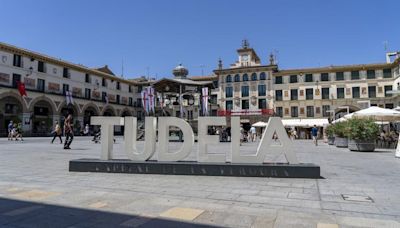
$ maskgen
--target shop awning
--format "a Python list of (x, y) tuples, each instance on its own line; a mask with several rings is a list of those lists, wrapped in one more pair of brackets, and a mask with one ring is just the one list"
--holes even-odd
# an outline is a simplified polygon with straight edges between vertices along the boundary
[(315, 125), (318, 127), (322, 127), (329, 124), (329, 123), (328, 119), (282, 119), (282, 122), (285, 127), (306, 127), (304, 128), (312, 127)]

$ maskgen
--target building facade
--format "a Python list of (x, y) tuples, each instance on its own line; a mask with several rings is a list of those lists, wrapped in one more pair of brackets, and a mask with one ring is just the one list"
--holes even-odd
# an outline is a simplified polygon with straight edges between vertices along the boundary
[(367, 106), (377, 106), (387, 108), (393, 108), (399, 105), (399, 96), (393, 94), (399, 84), (399, 54), (396, 53), (394, 61), (385, 63), (352, 65), (297, 69), (279, 69), (272, 55), (269, 56), (269, 64), (263, 66), (255, 51), (245, 41), (242, 48), (237, 50), (239, 60), (224, 70), (220, 62), (218, 69), (213, 72), (218, 77), (219, 85), (218, 101), (220, 106), (219, 115), (238, 115), (252, 123), (264, 119), (272, 114), (286, 119), (323, 118), (331, 120), (336, 119), (350, 112), (356, 111)]
[[(67, 114), (72, 114), (74, 118), (74, 125), (77, 132), (86, 124), (90, 124), (90, 116), (100, 115), (109, 116), (125, 116), (136, 115), (140, 105), (136, 101), (139, 95), (136, 83), (115, 76), (106, 66), (101, 68), (93, 69), (80, 65), (71, 63), (0, 42), (0, 133), (4, 136), (10, 119), (18, 123), (22, 123), (25, 134), (30, 135), (46, 135), (50, 133), (56, 120), (62, 122)], [(18, 90), (18, 81), (24, 82), (26, 89), (27, 96), (22, 97)], [(69, 91), (72, 95), (72, 102), (67, 103), (66, 95)]]

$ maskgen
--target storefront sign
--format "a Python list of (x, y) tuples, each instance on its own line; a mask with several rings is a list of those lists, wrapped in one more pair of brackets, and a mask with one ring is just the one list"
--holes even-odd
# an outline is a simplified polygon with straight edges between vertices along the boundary
[(73, 87), (72, 92), (73, 96), (75, 96), (80, 97), (82, 94), (82, 89), (81, 88)]
[(48, 85), (48, 91), (55, 92), (59, 92), (60, 88), (60, 84), (56, 83), (53, 83), (49, 82)]
[(10, 80), (10, 75), (5, 73), (1, 73), (0, 71), (0, 83), (3, 83), (8, 84)]
[(26, 87), (33, 88), (35, 88), (35, 83), (36, 85), (35, 81), (36, 83), (35, 79), (31, 78), (29, 78), (25, 77), (24, 79), (24, 83)]
[[(124, 149), (126, 154), (131, 160), (138, 161), (148, 161), (156, 152), (156, 135), (158, 129), (158, 161), (165, 162), (181, 161), (188, 157), (191, 152), (194, 145), (194, 133), (189, 123), (182, 119), (175, 117), (146, 117), (145, 126), (145, 143), (143, 151), (138, 151), (136, 139), (137, 137), (137, 121), (136, 117), (104, 117), (96, 116), (91, 118), (92, 125), (101, 125), (101, 145), (102, 149), (101, 160), (109, 160), (113, 159), (113, 142), (114, 126), (125, 126), (125, 133), (124, 131), (125, 142)], [(240, 117), (231, 117), (231, 137), (230, 150), (223, 154), (208, 153), (208, 146), (219, 144), (219, 135), (208, 135), (208, 126), (226, 126), (227, 121), (225, 117), (199, 117), (198, 122), (198, 141), (197, 162), (218, 163), (244, 163), (263, 164), (269, 148), (283, 152), (288, 162), (292, 164), (299, 164), (291, 142), (279, 117), (271, 117), (264, 132), (255, 154), (240, 154)], [(181, 129), (184, 140), (180, 149), (173, 152), (168, 152), (169, 134), (170, 125)], [(274, 135), (279, 139), (280, 144), (275, 144)]]

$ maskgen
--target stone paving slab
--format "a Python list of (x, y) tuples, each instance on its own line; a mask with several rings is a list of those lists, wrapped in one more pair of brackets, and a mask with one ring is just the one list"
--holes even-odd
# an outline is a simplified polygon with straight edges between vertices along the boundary
[[(50, 138), (28, 138), (23, 142), (12, 142), (0, 138), (0, 226), (11, 227), (151, 227), (200, 227), (204, 226), (233, 227), (400, 227), (400, 174), (400, 159), (394, 159), (394, 150), (379, 150), (373, 153), (359, 153), (322, 144), (316, 148), (310, 141), (294, 141), (299, 161), (320, 164), (322, 176), (326, 179), (295, 179), (240, 177), (219, 177), (89, 173), (68, 173), (68, 161), (72, 159), (87, 158), (98, 158), (100, 154), (100, 144), (93, 144), (88, 137), (76, 137), (71, 150), (63, 150), (59, 144), (49, 144)], [(190, 221), (184, 222), (178, 218), (164, 218), (160, 215), (174, 208), (186, 208), (203, 212)], [(341, 194), (372, 197), (373, 202), (346, 201)], [(118, 137), (115, 146), (115, 157), (126, 159), (123, 149), (123, 139)], [(265, 160), (270, 162), (284, 162), (284, 156), (271, 151)], [(245, 155), (255, 151), (257, 143), (249, 143), (240, 148)], [(229, 144), (223, 144), (213, 149), (222, 152), (229, 150)], [(179, 148), (179, 143), (169, 143), (170, 151)], [(196, 147), (187, 160), (195, 159)], [(137, 149), (142, 149), (143, 145), (140, 141)]]

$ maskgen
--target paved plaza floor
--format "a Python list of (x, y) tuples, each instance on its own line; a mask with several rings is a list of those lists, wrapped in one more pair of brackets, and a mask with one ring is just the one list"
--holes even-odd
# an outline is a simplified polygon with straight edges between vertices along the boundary
[[(0, 227), (202, 227), (316, 227), (320, 228), (341, 227), (400, 227), (400, 159), (394, 158), (394, 150), (379, 150), (373, 153), (352, 152), (322, 143), (317, 147), (313, 146), (312, 142), (300, 140), (294, 142), (297, 154), (300, 162), (320, 164), (322, 179), (292, 179), (236, 177), (188, 176), (133, 174), (82, 173), (68, 171), (68, 162), (72, 159), (100, 157), (100, 144), (93, 144), (88, 137), (76, 137), (71, 150), (63, 150), (59, 143), (50, 144), (50, 138), (28, 138), (23, 142), (11, 142), (4, 138), (0, 138)], [(117, 138), (114, 149), (116, 158), (127, 158), (123, 153), (123, 138)], [(272, 151), (265, 160), (272, 161), (285, 161), (283, 156)], [(241, 147), (245, 154), (256, 150), (257, 143), (248, 143)], [(214, 151), (222, 152), (230, 148), (228, 144), (210, 147)], [(178, 143), (170, 143), (171, 150), (178, 147)]]

